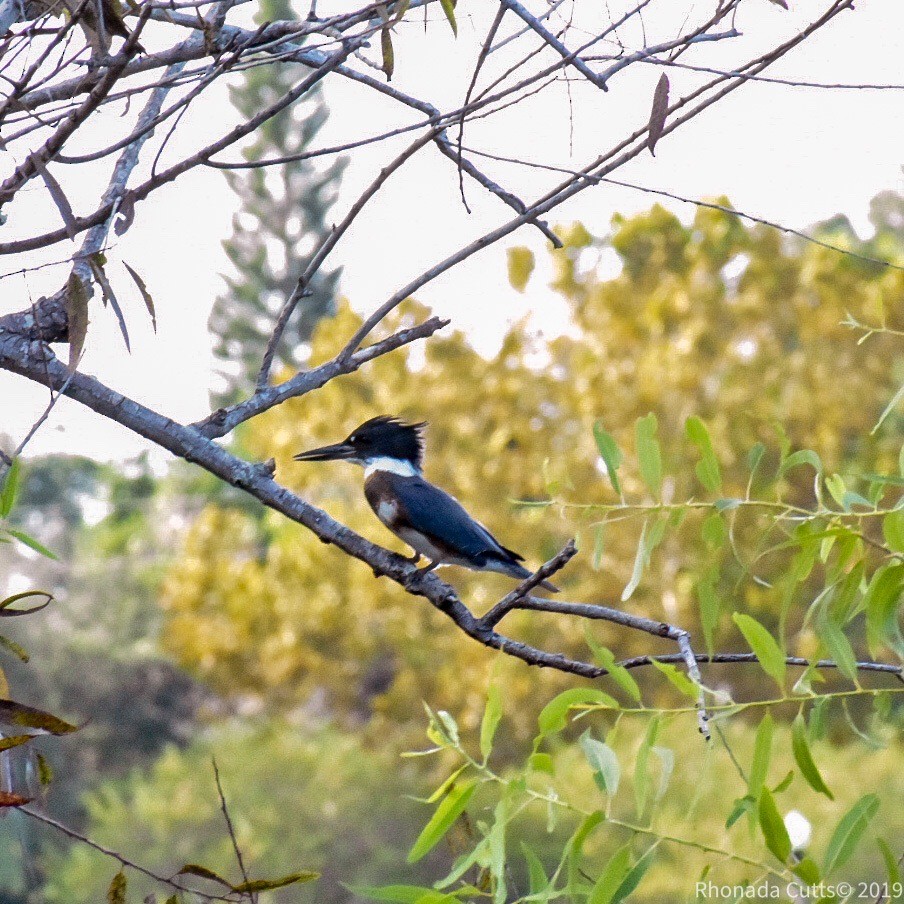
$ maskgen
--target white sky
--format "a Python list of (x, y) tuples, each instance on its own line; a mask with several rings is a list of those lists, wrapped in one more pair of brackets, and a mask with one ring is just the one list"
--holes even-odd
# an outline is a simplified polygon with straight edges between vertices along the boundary
[[(614, 176), (693, 198), (727, 194), (736, 208), (798, 229), (842, 211), (866, 231), (869, 199), (884, 188), (904, 191), (902, 91), (832, 91), (749, 84), (660, 142), (655, 159), (646, 153)], [(220, 243), (229, 233), (236, 200), (219, 171), (200, 169), (138, 205), (135, 226), (109, 250), (109, 270), (125, 308), (132, 338), (132, 355), (125, 353), (112, 313), (95, 302), (83, 368), (119, 391), (184, 422), (206, 415), (213, 363), (205, 324), (228, 263)], [(471, 216), (460, 205), (455, 168), (433, 148), (427, 148), (385, 187), (335, 251), (329, 265), (343, 267), (342, 291), (361, 312), (373, 309), (400, 286), (457, 247), (510, 218), (510, 210), (474, 184), (466, 186)], [(477, 124), (466, 133), (466, 144), (577, 169), (647, 119), (658, 67), (634, 66), (606, 95), (588, 85), (572, 83), (572, 120), (565, 85), (557, 85), (505, 115)], [(479, 348), (491, 349), (508, 323), (532, 310), (538, 327), (552, 332), (564, 328), (562, 307), (545, 287), (542, 267), (523, 297), (507, 286), (504, 247), (527, 243), (543, 260), (545, 239), (524, 228), (507, 242), (484, 252), (419, 291), (419, 299), (469, 333)], [(765, 74), (821, 82), (904, 83), (904, 3), (863, 0)], [(460, 36), (456, 42), (444, 22), (410, 25), (397, 37), (395, 86), (429, 96), (438, 106), (457, 106), (487, 24), (477, 0), (460, 0)], [(146, 448), (143, 440), (64, 399), (29, 447), (29, 454), (62, 451), (118, 459)], [(762, 42), (790, 36), (825, 4), (794, 0), (789, 13), (763, 0), (747, 0), (737, 21), (744, 38), (700, 47), (690, 61), (719, 68), (749, 57)], [(326, 93), (332, 116), (316, 143), (328, 146), (415, 120), (391, 102), (374, 98), (369, 90), (334, 78)], [(586, 190), (549, 218), (554, 223), (581, 219), (594, 234), (606, 234), (612, 213), (640, 211), (661, 199), (607, 186)], [(15, 445), (47, 403), (47, 391), (8, 374), (0, 374), (0, 429)], [(345, 175), (335, 220), (409, 139), (382, 143), (355, 155)], [(1, 281), (0, 313), (22, 309), (33, 298), (58, 289), (66, 269), (51, 268)], [(59, 217), (36, 186), (14, 207), (8, 229), (55, 228)], [(194, 143), (237, 118), (222, 91), (194, 111), (189, 128)], [(488, 172), (527, 201), (540, 194), (551, 178), (532, 170), (487, 164)], [(159, 328), (153, 335), (141, 299), (118, 263), (124, 258), (142, 274), (156, 302)], [(56, 169), (78, 213), (87, 210), (98, 189), (86, 179), (67, 183), (61, 167)], [(67, 244), (32, 257), (0, 261), (0, 274), (73, 253)], [(670, 69), (673, 99), (700, 78)], [(685, 219), (694, 213), (689, 205), (666, 203)], [(109, 113), (110, 126), (120, 134), (121, 124)], [(100, 145), (95, 134), (82, 147)], [(336, 4), (321, 3), (321, 16)]]

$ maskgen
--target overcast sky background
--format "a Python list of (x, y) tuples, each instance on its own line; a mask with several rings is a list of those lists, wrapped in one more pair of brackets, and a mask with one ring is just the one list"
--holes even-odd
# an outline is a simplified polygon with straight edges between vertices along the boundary
[[(902, 91), (828, 91), (749, 83), (659, 143), (655, 159), (646, 153), (615, 176), (696, 199), (726, 194), (738, 209), (797, 229), (842, 212), (867, 234), (869, 200), (882, 189), (904, 191)], [(228, 236), (237, 202), (220, 171), (200, 168), (139, 205), (134, 227), (111, 247), (109, 270), (124, 306), (132, 338), (132, 355), (125, 353), (112, 313), (94, 304), (83, 368), (118, 390), (178, 420), (189, 421), (206, 415), (213, 363), (206, 323), (228, 265), (220, 242)], [(372, 310), (404, 283), (459, 246), (510, 218), (510, 210), (475, 185), (466, 185), (471, 215), (461, 205), (455, 168), (431, 146), (391, 180), (334, 252), (330, 265), (343, 267), (341, 291), (362, 313)], [(576, 169), (647, 120), (658, 66), (635, 66), (606, 94), (581, 83), (559, 84), (499, 117), (483, 121), (467, 131), (465, 144)], [(552, 334), (567, 327), (562, 306), (545, 286), (544, 239), (526, 228), (425, 287), (417, 298), (467, 331), (480, 350), (491, 351), (509, 323), (531, 311), (536, 328)], [(765, 74), (821, 82), (904, 84), (904, 5), (894, 0), (862, 0)], [(458, 105), (487, 25), (488, 4), (460, 0), (458, 41), (443, 21), (405, 25), (397, 37), (395, 86), (416, 90), (443, 108)], [(28, 455), (64, 451), (106, 459), (123, 458), (147, 447), (143, 440), (64, 399), (29, 446)], [(761, 42), (791, 36), (825, 4), (795, 0), (789, 13), (764, 0), (747, 0), (737, 20), (743, 39), (700, 46), (689, 61), (721, 68), (754, 55)], [(332, 116), (316, 144), (330, 145), (416, 120), (395, 105), (358, 86), (334, 78), (325, 92)], [(552, 223), (582, 220), (593, 234), (605, 235), (613, 212), (634, 213), (660, 200), (688, 220), (694, 207), (603, 185), (585, 191), (549, 217)], [(47, 391), (3, 372), (0, 376), (1, 428), (15, 446), (47, 403)], [(334, 213), (336, 221), (385, 163), (411, 138), (377, 144), (353, 156)], [(21, 309), (32, 299), (59, 289), (67, 270), (48, 268), (1, 280), (0, 313)], [(221, 89), (184, 125), (192, 146), (237, 117)], [(36, 184), (14, 210), (8, 230), (27, 232), (36, 222), (52, 229), (59, 217)], [(505, 274), (505, 247), (527, 243), (541, 264), (525, 296), (511, 290)], [(559, 180), (530, 169), (486, 163), (486, 170), (528, 201)], [(153, 334), (141, 300), (120, 266), (125, 259), (143, 275), (157, 305), (158, 333)], [(87, 211), (104, 175), (69, 183), (56, 168), (77, 212)], [(0, 274), (63, 257), (72, 249), (58, 246), (30, 257), (0, 260)], [(673, 99), (699, 82), (700, 75), (670, 70)], [(70, 151), (97, 146), (102, 137), (95, 133)], [(113, 135), (122, 129), (111, 110), (107, 115)], [(677, 27), (689, 7), (676, 3)], [(321, 3), (321, 16), (337, 4)], [(235, 149), (220, 159), (239, 159)]]

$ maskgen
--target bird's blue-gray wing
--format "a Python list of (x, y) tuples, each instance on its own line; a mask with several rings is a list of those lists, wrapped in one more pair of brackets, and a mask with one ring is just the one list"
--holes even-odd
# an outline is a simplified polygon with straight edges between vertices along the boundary
[(487, 556), (505, 561), (522, 560), (521, 556), (502, 546), (486, 528), (470, 516), (461, 504), (452, 496), (419, 477), (403, 477), (395, 475), (386, 475), (391, 481), (393, 491), (400, 504), (399, 518), (401, 522), (430, 538), (435, 544), (473, 559)]

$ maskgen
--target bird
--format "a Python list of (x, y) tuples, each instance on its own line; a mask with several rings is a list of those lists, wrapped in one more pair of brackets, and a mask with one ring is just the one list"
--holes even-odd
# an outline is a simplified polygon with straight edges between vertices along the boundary
[[(91, 48), (92, 56), (103, 55), (109, 53), (110, 37), (117, 36), (128, 39), (131, 34), (123, 19), (123, 9), (119, 0), (87, 0), (83, 3), (78, 0), (26, 0), (24, 7), (26, 19), (35, 19), (45, 15), (56, 16), (64, 12), (71, 17), (77, 17)], [(135, 43), (135, 49), (141, 53), (146, 52), (140, 43)]]
[[(498, 572), (522, 580), (531, 577), (532, 572), (522, 565), (523, 557), (502, 545), (485, 526), (470, 516), (458, 500), (423, 477), (422, 470), (424, 451), (423, 432), (427, 422), (407, 423), (394, 416), (381, 415), (364, 422), (341, 442), (309, 450), (293, 456), (296, 462), (347, 461), (365, 468), (364, 494), (377, 519), (415, 551), (409, 560), (416, 565), (423, 555), (430, 563), (418, 571), (427, 574), (440, 565), (456, 565), (474, 570)], [(558, 588), (544, 579), (539, 585), (551, 592), (558, 592)]]

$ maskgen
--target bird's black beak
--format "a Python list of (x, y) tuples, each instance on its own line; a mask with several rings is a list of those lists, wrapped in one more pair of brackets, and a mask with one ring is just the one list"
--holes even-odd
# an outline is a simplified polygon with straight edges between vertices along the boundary
[(298, 461), (313, 461), (350, 460), (356, 457), (354, 448), (348, 442), (343, 442), (321, 447), (306, 451), (293, 456), (293, 460)]

